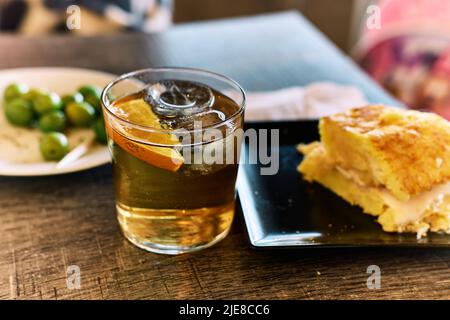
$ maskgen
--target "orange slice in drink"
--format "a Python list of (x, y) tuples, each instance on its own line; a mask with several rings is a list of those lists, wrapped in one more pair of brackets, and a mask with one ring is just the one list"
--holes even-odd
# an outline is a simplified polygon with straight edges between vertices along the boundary
[[(156, 132), (147, 132), (130, 127), (121, 127), (123, 134), (119, 133), (115, 130), (105, 121), (106, 129), (110, 138), (122, 148), (137, 158), (151, 165), (164, 169), (176, 172), (184, 162), (184, 159), (180, 152), (171, 147), (180, 144), (176, 135)], [(121, 118), (137, 124), (147, 126), (156, 129), (162, 129), (158, 118), (153, 112), (147, 103), (141, 98), (138, 99), (119, 101), (111, 107), (112, 111)], [(159, 147), (136, 142), (130, 139), (136, 139), (167, 146), (169, 147)]]

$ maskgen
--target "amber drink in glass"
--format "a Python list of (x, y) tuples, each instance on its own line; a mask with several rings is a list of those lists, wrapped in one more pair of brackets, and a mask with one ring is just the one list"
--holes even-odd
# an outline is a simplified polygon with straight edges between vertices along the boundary
[(196, 69), (166, 68), (142, 70), (123, 75), (106, 87), (102, 94), (103, 110), (108, 137), (108, 146), (112, 156), (113, 173), (116, 195), (116, 204), (118, 220), (125, 237), (138, 246), (149, 251), (168, 254), (190, 252), (210, 246), (226, 236), (233, 220), (235, 201), (235, 189), (244, 113), (245, 95), (241, 87), (234, 81), (218, 74)]

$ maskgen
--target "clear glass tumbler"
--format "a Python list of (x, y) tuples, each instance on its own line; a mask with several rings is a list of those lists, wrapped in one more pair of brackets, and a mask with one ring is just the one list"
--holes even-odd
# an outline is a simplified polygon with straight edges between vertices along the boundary
[(235, 198), (235, 189), (244, 118), (245, 92), (236, 82), (222, 75), (202, 70), (182, 68), (161, 68), (140, 70), (123, 75), (108, 85), (102, 93), (103, 111), (108, 138), (108, 145), (112, 158), (118, 220), (125, 237), (140, 248), (157, 253), (175, 254), (193, 251), (208, 247), (224, 238), (228, 233), (234, 216)]

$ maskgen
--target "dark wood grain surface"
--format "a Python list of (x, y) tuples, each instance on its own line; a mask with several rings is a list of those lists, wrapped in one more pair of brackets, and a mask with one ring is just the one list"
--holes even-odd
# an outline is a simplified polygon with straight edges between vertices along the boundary
[[(214, 247), (194, 254), (175, 256), (163, 256), (145, 252), (128, 243), (121, 235), (115, 217), (111, 167), (105, 166), (90, 171), (53, 177), (27, 178), (0, 177), (0, 299), (201, 299), (205, 298), (228, 299), (242, 298), (269, 299), (385, 298), (390, 299), (413, 298), (450, 298), (450, 250), (434, 249), (319, 249), (276, 251), (256, 251), (250, 248), (239, 210), (230, 235)], [(248, 90), (264, 90), (304, 84), (319, 80), (328, 80), (359, 85), (371, 101), (392, 101), (298, 15), (290, 13), (264, 17), (178, 26), (166, 33), (157, 35), (129, 34), (95, 38), (71, 38), (59, 36), (34, 39), (0, 35), (0, 68), (35, 66), (68, 66), (89, 68), (118, 73), (151, 66), (169, 65), (201, 67), (224, 73), (236, 79)], [(382, 273), (380, 290), (369, 290), (366, 286), (368, 265), (379, 265)], [(81, 289), (71, 289), (66, 286), (66, 270), (69, 265), (78, 265), (81, 270)]]

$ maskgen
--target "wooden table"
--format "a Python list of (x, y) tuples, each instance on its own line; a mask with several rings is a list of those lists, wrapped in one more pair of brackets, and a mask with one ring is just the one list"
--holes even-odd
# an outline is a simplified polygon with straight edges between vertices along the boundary
[[(239, 212), (229, 236), (214, 247), (194, 254), (175, 256), (163, 256), (145, 252), (128, 243), (120, 234), (115, 216), (111, 169), (109, 165), (92, 170), (54, 177), (26, 178), (0, 177), (0, 299), (221, 299), (238, 298), (268, 299), (387, 298), (450, 298), (450, 250), (436, 249), (320, 249), (277, 251), (255, 251), (249, 247), (245, 229)], [(91, 68), (118, 73), (151, 66), (169, 65), (201, 67), (224, 73), (236, 79), (248, 90), (267, 90), (325, 80), (355, 84), (361, 87), (371, 101), (392, 102), (391, 98), (375, 85), (300, 16), (294, 13), (284, 13), (271, 16), (176, 26), (167, 33), (156, 35), (130, 34), (93, 38), (74, 38), (59, 36), (31, 39), (6, 35), (0, 36), (0, 68), (32, 66), (67, 66)], [(366, 285), (368, 265), (378, 265), (382, 271), (381, 290), (369, 290)], [(66, 285), (66, 270), (69, 265), (78, 265), (81, 270), (81, 289), (69, 290)]]

